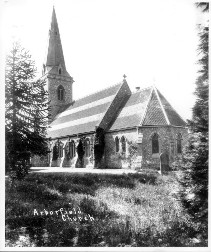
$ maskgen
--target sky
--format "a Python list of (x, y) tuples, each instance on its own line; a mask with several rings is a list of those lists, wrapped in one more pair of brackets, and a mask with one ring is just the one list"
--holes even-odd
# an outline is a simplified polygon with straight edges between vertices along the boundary
[(50, 26), (53, 4), (56, 12), (67, 70), (74, 80), (73, 89), (73, 100), (77, 99), (120, 82), (124, 79), (122, 75), (126, 74), (128, 84), (133, 92), (137, 86), (144, 88), (148, 86), (155, 85), (180, 115), (185, 119), (190, 119), (195, 98), (193, 94), (195, 87), (195, 80), (197, 76), (198, 65), (196, 63), (199, 56), (197, 55), (198, 35), (197, 25), (207, 18), (195, 6), (191, 0), (154, 0), (149, 1), (135, 0), (1, 0), (2, 10), (2, 42), (5, 53), (11, 48), (12, 40), (19, 40), (23, 46), (29, 51), (35, 61), (38, 71), (37, 76), (40, 76), (48, 45), (48, 31)]

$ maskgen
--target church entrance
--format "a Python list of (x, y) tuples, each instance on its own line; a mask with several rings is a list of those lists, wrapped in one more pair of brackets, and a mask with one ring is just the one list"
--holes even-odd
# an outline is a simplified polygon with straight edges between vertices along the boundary
[(160, 168), (161, 174), (166, 173), (170, 170), (169, 163), (169, 156), (167, 152), (165, 152), (161, 154), (160, 157)]

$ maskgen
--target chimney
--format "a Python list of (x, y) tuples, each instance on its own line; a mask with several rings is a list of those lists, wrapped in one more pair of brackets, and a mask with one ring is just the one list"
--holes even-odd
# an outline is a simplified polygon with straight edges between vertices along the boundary
[(134, 87), (136, 88), (136, 92), (138, 92), (140, 89), (140, 87)]

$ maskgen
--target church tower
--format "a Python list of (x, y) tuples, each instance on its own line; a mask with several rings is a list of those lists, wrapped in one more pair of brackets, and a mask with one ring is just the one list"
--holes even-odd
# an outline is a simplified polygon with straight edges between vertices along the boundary
[(60, 36), (56, 15), (54, 7), (53, 6), (53, 10), (51, 24), (49, 32), (49, 38), (47, 55), (45, 63), (43, 65), (43, 75), (47, 80), (48, 89), (50, 105), (50, 115), (51, 113), (50, 121), (53, 120), (57, 113), (59, 113), (64, 106), (72, 102), (72, 90), (73, 78), (69, 74), (66, 69), (65, 63), (62, 46)]

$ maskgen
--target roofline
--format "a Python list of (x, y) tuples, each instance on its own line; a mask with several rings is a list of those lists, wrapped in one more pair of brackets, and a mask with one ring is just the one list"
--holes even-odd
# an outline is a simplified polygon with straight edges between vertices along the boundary
[(153, 87), (151, 85), (150, 89), (151, 87), (151, 92), (147, 103), (145, 109), (144, 114), (142, 120), (141, 120), (139, 125), (141, 126), (143, 123), (146, 116), (147, 111), (152, 95), (153, 91)]
[(186, 126), (179, 126), (173, 125), (169, 124), (171, 125), (150, 125), (146, 126), (148, 125), (139, 126), (137, 127), (147, 128), (151, 127), (149, 128), (158, 127), (167, 127), (182, 128), (189, 128)]
[(122, 130), (130, 130), (140, 128), (152, 128), (165, 127), (169, 127), (180, 128), (184, 128), (184, 129), (188, 127), (183, 126), (167, 125), (149, 125), (148, 126), (146, 125), (141, 126), (143, 125), (137, 125), (139, 126), (134, 126), (130, 127), (122, 128), (111, 130), (106, 131), (105, 133), (110, 133)]
[[(169, 104), (174, 111), (175, 113), (176, 111), (176, 113), (180, 118), (180, 119), (186, 123), (185, 120), (186, 119), (183, 119), (180, 115), (174, 108), (170, 103), (168, 100), (168, 102)], [(166, 99), (165, 96), (164, 99)], [(163, 96), (163, 95), (162, 94), (162, 96)]]
[(67, 135), (58, 137), (53, 137), (55, 138), (48, 137), (48, 139), (51, 138), (51, 140), (62, 139), (63, 138), (76, 137), (82, 135), (86, 135), (95, 133), (95, 131), (89, 131), (91, 132), (80, 133), (71, 135)]
[[(183, 128), (188, 128), (187, 126), (183, 126), (167, 125), (148, 125), (150, 126), (145, 125), (141, 126), (143, 125), (137, 125), (139, 126), (134, 126), (130, 127), (122, 128), (111, 130), (105, 131), (105, 135), (106, 133), (110, 133), (122, 130), (130, 130), (140, 128), (151, 128), (166, 127)], [(62, 139), (62, 138), (75, 137), (82, 135), (86, 135), (95, 133), (95, 131), (91, 131), (89, 132), (81, 133), (77, 134), (61, 136), (59, 137), (51, 138), (51, 140)], [(49, 136), (48, 139), (50, 138)]]
[(131, 91), (132, 94), (138, 93), (146, 89), (153, 88), (153, 86), (148, 86), (146, 87), (145, 87), (141, 89), (140, 89), (137, 91)]
[(117, 96), (117, 95), (122, 87), (125, 83), (124, 81), (123, 81), (116, 92), (113, 99), (108, 105), (106, 110), (105, 111), (104, 115), (101, 120), (99, 124), (103, 122), (104, 119), (107, 114), (107, 113), (114, 101)]
[(95, 92), (81, 97), (74, 101), (78, 101), (85, 98), (98, 93), (100, 92), (108, 89), (118, 85), (122, 85), (122, 83), (121, 82), (114, 84), (99, 90)]
[(131, 126), (133, 127), (122, 128), (111, 130), (106, 131), (105, 133), (109, 133), (118, 131), (122, 130), (126, 130), (135, 129), (138, 127), (136, 126)]
[(157, 88), (154, 86), (153, 88), (155, 92), (159, 102), (162, 110), (165, 118), (168, 125), (170, 125), (170, 122), (167, 115), (162, 103), (161, 102), (160, 98), (157, 91)]

